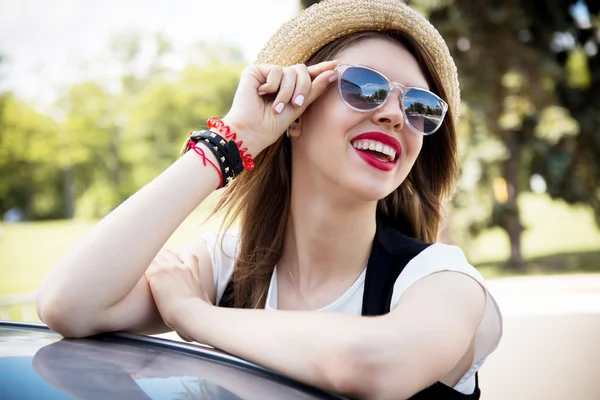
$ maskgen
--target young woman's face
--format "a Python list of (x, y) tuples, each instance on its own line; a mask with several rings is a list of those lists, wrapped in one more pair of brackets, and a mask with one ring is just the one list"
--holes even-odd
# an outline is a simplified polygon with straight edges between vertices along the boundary
[[(399, 98), (400, 93), (395, 89), (387, 102), (377, 110), (369, 112), (358, 112), (345, 105), (340, 97), (336, 81), (306, 111), (300, 118), (300, 123), (292, 131), (300, 135), (293, 142), (293, 160), (297, 168), (303, 168), (312, 181), (320, 181), (333, 189), (337, 187), (358, 200), (375, 201), (383, 198), (399, 187), (410, 171), (422, 147), (423, 137), (413, 131), (406, 125)], [(391, 80), (405, 85), (429, 89), (427, 82), (415, 58), (404, 47), (382, 38), (370, 38), (355, 44), (340, 52), (336, 58), (343, 64), (357, 64), (370, 67), (382, 73)], [(377, 147), (378, 141), (392, 146), (398, 151), (394, 161), (389, 162), (385, 154), (363, 149), (372, 143)]]

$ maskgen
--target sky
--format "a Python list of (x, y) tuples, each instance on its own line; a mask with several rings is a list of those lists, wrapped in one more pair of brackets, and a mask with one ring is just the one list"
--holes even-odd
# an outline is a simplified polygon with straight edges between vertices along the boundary
[(169, 64), (176, 68), (185, 64), (192, 45), (200, 41), (230, 43), (239, 47), (243, 52), (247, 61), (251, 62), (263, 45), (281, 24), (296, 14), (299, 8), (299, 0), (66, 0), (0, 0), (0, 53), (5, 59), (0, 75), (0, 88), (12, 90), (20, 97), (42, 108), (49, 107), (61, 92), (70, 84), (92, 78), (101, 78), (118, 73), (109, 65), (100, 61), (109, 58), (110, 39), (113, 35), (139, 31), (144, 37), (151, 38), (157, 31), (163, 34), (174, 44), (175, 50)]

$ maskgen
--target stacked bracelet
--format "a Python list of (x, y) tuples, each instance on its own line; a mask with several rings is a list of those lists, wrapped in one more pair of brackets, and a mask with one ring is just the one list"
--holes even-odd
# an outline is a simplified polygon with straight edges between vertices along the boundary
[(190, 135), (190, 140), (196, 143), (204, 142), (209, 149), (215, 156), (219, 163), (225, 187), (230, 182), (244, 170), (243, 161), (240, 156), (239, 150), (235, 142), (226, 140), (218, 134), (211, 131), (203, 130), (201, 131), (193, 131)]
[[(205, 166), (207, 161), (215, 168), (220, 175), (221, 181), (219, 188), (226, 186), (238, 175), (245, 169), (250, 170), (254, 169), (254, 161), (247, 149), (243, 147), (242, 141), (236, 141), (237, 135), (219, 119), (214, 117), (208, 120), (208, 127), (216, 130), (217, 132), (208, 130), (196, 131), (191, 132), (190, 136), (184, 145), (181, 152), (182, 155), (191, 149), (203, 157)], [(215, 155), (220, 166), (218, 167), (207, 159), (203, 151), (195, 144), (202, 143)], [(222, 133), (225, 137), (221, 136)]]
[(255, 168), (255, 164), (254, 160), (252, 156), (248, 151), (248, 149), (243, 147), (243, 141), (237, 139), (237, 134), (234, 132), (232, 132), (229, 126), (225, 125), (223, 121), (215, 117), (208, 118), (207, 124), (208, 128), (216, 130), (220, 134), (221, 134), (228, 140), (234, 142), (237, 146), (240, 155), (243, 161), (243, 166), (246, 170), (251, 171)]

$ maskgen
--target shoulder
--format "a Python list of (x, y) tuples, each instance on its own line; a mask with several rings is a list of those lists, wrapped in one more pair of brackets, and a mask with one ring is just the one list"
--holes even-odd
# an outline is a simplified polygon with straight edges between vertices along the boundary
[(470, 378), (490, 353), (494, 351), (498, 344), (502, 335), (503, 318), (498, 304), (488, 289), (484, 279), (477, 269), (468, 262), (463, 251), (459, 247), (437, 243), (427, 247), (409, 262), (397, 279), (394, 285), (390, 308), (395, 309), (415, 294), (421, 298), (424, 293), (434, 303), (434, 298), (454, 304), (455, 308), (464, 308), (464, 311), (477, 316), (478, 324), (474, 338), (474, 360), (470, 372), (464, 378)]
[(458, 247), (439, 243), (435, 243), (425, 247), (409, 261), (404, 269), (395, 282), (392, 303), (392, 308), (396, 307), (401, 296), (406, 289), (421, 279), (433, 274), (445, 271), (459, 272), (473, 279), (485, 288), (485, 283), (483, 278), (479, 272), (468, 262), (462, 250)]
[(226, 231), (212, 232), (203, 234), (201, 238), (206, 242), (208, 250), (213, 261), (232, 260), (236, 258), (238, 251), (240, 235), (238, 230), (228, 230)]

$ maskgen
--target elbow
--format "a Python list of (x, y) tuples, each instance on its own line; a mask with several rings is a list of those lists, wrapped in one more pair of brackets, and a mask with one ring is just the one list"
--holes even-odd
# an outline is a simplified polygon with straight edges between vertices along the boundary
[(342, 395), (354, 398), (377, 399), (408, 399), (418, 391), (414, 381), (410, 377), (415, 375), (409, 371), (405, 365), (391, 365), (386, 354), (390, 352), (380, 348), (376, 349), (373, 345), (361, 343), (356, 346), (350, 346), (346, 349), (339, 351), (338, 357), (333, 357), (327, 364), (327, 371), (324, 371), (331, 390)]
[(71, 306), (70, 307), (62, 302), (54, 296), (44, 296), (39, 293), (36, 297), (35, 304), (39, 319), (51, 329), (66, 338), (82, 338), (96, 334), (96, 333), (86, 318), (80, 318)]

